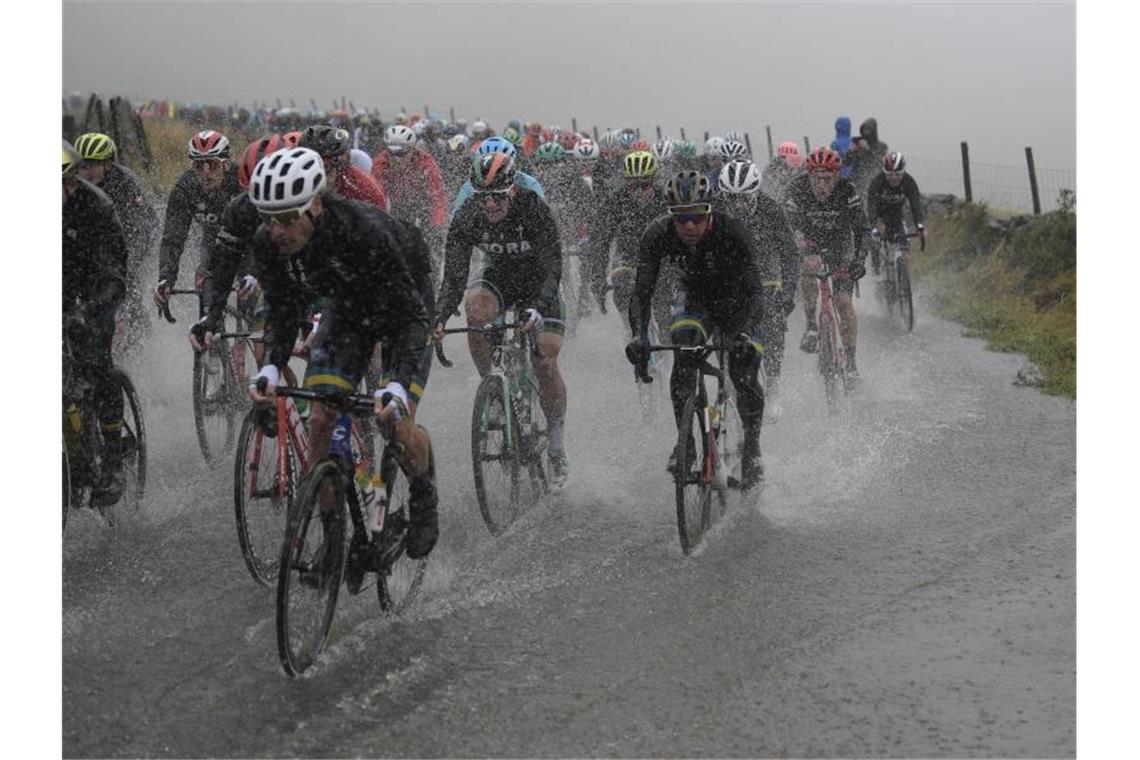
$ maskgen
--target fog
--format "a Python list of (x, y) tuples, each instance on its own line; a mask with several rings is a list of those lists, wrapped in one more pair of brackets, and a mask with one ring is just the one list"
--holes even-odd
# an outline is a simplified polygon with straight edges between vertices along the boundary
[(393, 114), (401, 106), (483, 117), (498, 126), (513, 118), (567, 125), (576, 116), (580, 128), (632, 125), (673, 135), (683, 126), (689, 138), (740, 128), (749, 132), (758, 153), (766, 153), (764, 127), (770, 124), (775, 141), (808, 137), (814, 147), (831, 140), (836, 115), (878, 119), (881, 139), (911, 155), (954, 161), (965, 139), (975, 161), (1022, 167), (1025, 146), (1032, 145), (1039, 168), (1075, 168), (1075, 3), (698, 3), (277, 3), (63, 3), (63, 90), (217, 103), (315, 99), (323, 109), (340, 97)]

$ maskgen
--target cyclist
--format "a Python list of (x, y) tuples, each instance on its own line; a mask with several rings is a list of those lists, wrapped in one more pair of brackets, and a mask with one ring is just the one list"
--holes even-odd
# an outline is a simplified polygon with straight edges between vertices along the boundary
[[(803, 270), (805, 274), (816, 274), (825, 264), (833, 273), (836, 307), (847, 358), (846, 377), (854, 385), (859, 379), (855, 357), (857, 333), (857, 320), (852, 298), (855, 282), (864, 276), (869, 234), (867, 218), (860, 198), (853, 185), (840, 177), (841, 161), (839, 154), (830, 148), (819, 148), (809, 154), (805, 162), (806, 172), (792, 180), (786, 205), (789, 221), (803, 236)], [(800, 348), (808, 353), (816, 351), (818, 334), (815, 311), (818, 294), (818, 281), (813, 277), (802, 277), (802, 289), (807, 326)]]
[(206, 130), (194, 134), (189, 142), (187, 154), (192, 167), (181, 175), (169, 195), (160, 247), (158, 282), (154, 294), (154, 302), (161, 306), (167, 302), (171, 290), (177, 282), (180, 260), (192, 222), (197, 222), (201, 229), (202, 236), (199, 244), (200, 260), (195, 276), (195, 284), (198, 288), (208, 261), (208, 249), (217, 235), (224, 210), (230, 199), (241, 190), (238, 180), (238, 169), (230, 162), (230, 144), (228, 138), (216, 131)]
[(802, 169), (803, 160), (800, 155), (797, 143), (793, 141), (785, 141), (778, 146), (775, 157), (771, 160), (763, 172), (761, 191), (783, 205), (786, 199), (788, 186), (792, 180)]
[[(666, 190), (668, 213), (651, 222), (640, 239), (636, 279), (630, 316), (633, 338), (626, 348), (627, 357), (643, 376), (649, 361), (648, 325), (653, 292), (663, 261), (673, 261), (679, 269), (679, 282), (673, 301), (672, 343), (684, 346), (703, 345), (716, 330), (733, 346), (729, 360), (729, 373), (737, 393), (738, 406), (744, 430), (741, 476), (743, 488), (757, 486), (763, 475), (759, 439), (765, 396), (759, 380), (763, 302), (762, 287), (757, 261), (749, 234), (740, 222), (712, 207), (712, 185), (701, 171), (682, 171), (670, 178)], [(674, 364), (670, 384), (675, 417), (680, 428), (682, 410), (695, 384), (698, 368), (691, 358), (680, 353)], [(680, 453), (675, 447), (667, 469), (677, 470)]]
[[(441, 340), (446, 322), (464, 297), (468, 324), (474, 327), (494, 322), (505, 309), (516, 308), (527, 329), (534, 331), (537, 354), (534, 364), (539, 385), (540, 403), (548, 424), (548, 458), (551, 468), (552, 486), (563, 487), (570, 472), (563, 440), (566, 406), (566, 388), (557, 362), (565, 327), (565, 307), (558, 295), (563, 263), (558, 229), (551, 210), (537, 194), (516, 184), (515, 158), (507, 153), (491, 152), (473, 157), (471, 179), (475, 194), (457, 211), (448, 230), (443, 284), (437, 301), (436, 336)], [(483, 334), (472, 332), (468, 334), (470, 352), (481, 376), (491, 368), (491, 345)], [(483, 253), (482, 266), (472, 278), (465, 297), (472, 252), (476, 247)]]
[(406, 126), (394, 125), (385, 130), (385, 148), (376, 154), (373, 160), (372, 174), (387, 193), (391, 203), (391, 215), (418, 225), (433, 251), (440, 248), (447, 218), (447, 203), (442, 173), (436, 160), (428, 151), (424, 150), (412, 130)]
[[(873, 226), (872, 234), (880, 235), (879, 223), (882, 222), (882, 233), (888, 241), (896, 241), (901, 248), (909, 250), (904, 214), (904, 204), (909, 203), (913, 220), (919, 233), (925, 236), (925, 218), (918, 184), (905, 169), (905, 158), (902, 153), (895, 151), (887, 154), (883, 160), (883, 170), (871, 181), (867, 196), (868, 218)], [(872, 246), (871, 257), (873, 272), (878, 275), (880, 269), (880, 252), (878, 246)]]
[[(428, 314), (408, 262), (421, 255), (418, 232), (364, 203), (344, 200), (326, 191), (326, 174), (319, 154), (304, 148), (293, 148), (270, 154), (257, 163), (248, 193), (263, 222), (252, 241), (254, 267), (264, 291), (267, 308), (267, 362), (257, 375), (269, 384), (264, 394), (251, 384), (250, 395), (256, 403), (268, 403), (290, 357), (300, 322), (314, 303), (322, 312), (305, 375), (305, 388), (353, 393), (365, 372), (376, 344), (384, 342), (392, 381), (375, 392), (375, 414), (380, 427), (392, 426), (394, 440), (406, 446), (403, 466), (410, 484), (407, 554), (414, 560), (430, 553), (438, 537), (437, 497), (430, 437), (423, 427), (415, 425), (412, 410), (425, 381), (418, 377), (428, 336)], [(331, 406), (314, 404), (309, 423), (309, 437), (313, 463), (327, 455), (337, 414)]]
[(123, 465), (123, 395), (113, 378), (111, 348), (114, 331), (115, 312), (125, 295), (128, 251), (125, 235), (111, 200), (94, 185), (79, 176), (82, 157), (65, 140), (63, 144), (62, 189), (62, 273), (64, 326), (78, 367), (91, 379), (94, 386), (94, 402), (104, 441), (103, 479), (93, 486), (92, 505), (111, 506), (121, 498), (124, 486)]
[(725, 212), (742, 222), (751, 235), (764, 290), (764, 310), (763, 333), (766, 339), (763, 360), (767, 381), (765, 411), (771, 421), (777, 419), (781, 413), (778, 394), (787, 325), (786, 318), (794, 309), (794, 296), (798, 284), (801, 262), (791, 228), (783, 210), (777, 202), (762, 192), (761, 171), (754, 162), (739, 159), (726, 164), (721, 171), (718, 186)]
[(75, 148), (82, 160), (79, 172), (80, 176), (101, 189), (114, 204), (126, 238), (128, 251), (127, 272), (127, 293), (124, 299), (125, 307), (124, 321), (127, 334), (133, 335), (149, 329), (149, 317), (142, 303), (141, 270), (158, 235), (159, 221), (148, 193), (139, 179), (130, 169), (116, 161), (117, 149), (112, 139), (105, 134), (94, 132), (81, 135), (75, 140)]
[(385, 191), (373, 177), (358, 167), (352, 165), (350, 152), (351, 138), (347, 130), (325, 124), (308, 126), (301, 134), (297, 146), (313, 150), (321, 156), (326, 173), (328, 186), (345, 199), (363, 201), (385, 211), (389, 210), (389, 198)]
[[(475, 151), (476, 156), (499, 152), (511, 157), (514, 170), (515, 182), (523, 189), (529, 190), (537, 194), (540, 200), (546, 201), (545, 190), (538, 180), (529, 174), (518, 170), (517, 164), (518, 158), (518, 152), (514, 145), (500, 137), (490, 137), (479, 144)], [(475, 189), (469, 174), (468, 178), (460, 188), (451, 206), (450, 215), (453, 220), (461, 207), (472, 195)], [(467, 169), (470, 173), (470, 163)]]

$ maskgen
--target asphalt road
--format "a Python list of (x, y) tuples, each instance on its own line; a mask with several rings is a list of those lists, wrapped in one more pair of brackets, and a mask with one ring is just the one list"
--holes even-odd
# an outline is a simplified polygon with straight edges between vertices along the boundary
[(420, 420), (433, 432), (440, 472), (442, 533), (420, 601), (398, 622), (382, 618), (370, 593), (342, 601), (329, 649), (302, 679), (289, 680), (276, 660), (273, 591), (253, 584), (243, 565), (233, 525), (231, 466), (209, 471), (197, 451), (190, 411), (190, 357), (182, 325), (156, 325), (156, 339), (133, 370), (143, 393), (151, 447), (151, 490), (143, 514), (110, 530), (92, 513), (74, 517), (63, 549), (63, 756), (841, 756), (1072, 757), (1075, 741), (1075, 403), (1011, 385), (1021, 357), (997, 354), (921, 309), (915, 334), (897, 331), (864, 296), (859, 355), (864, 384), (841, 415), (828, 416), (812, 359), (796, 349), (803, 316), (793, 316), (781, 420), (763, 430), (768, 485), (746, 504), (738, 500), (693, 557), (682, 556), (676, 534), (671, 482), (663, 469), (674, 435), (668, 413), (643, 423), (616, 315), (585, 321), (563, 352), (571, 407), (566, 439), (573, 473), (565, 493), (539, 504), (505, 535), (493, 539), (477, 514), (470, 471), (468, 428), (476, 375), (459, 340), (452, 345), (455, 369), (434, 368)]

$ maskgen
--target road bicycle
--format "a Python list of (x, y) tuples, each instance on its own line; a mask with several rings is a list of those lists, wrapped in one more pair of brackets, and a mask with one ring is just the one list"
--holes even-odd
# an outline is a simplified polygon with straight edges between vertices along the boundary
[[(475, 490), (482, 517), (492, 535), (498, 535), (520, 517), (524, 511), (550, 490), (542, 458), (547, 448), (547, 425), (539, 401), (539, 388), (531, 360), (536, 350), (533, 334), (517, 321), (506, 321), (514, 315), (480, 327), (446, 329), (445, 334), (476, 332), (484, 335), (492, 342), (492, 368), (482, 379), (476, 392), (472, 414), (471, 447)], [(438, 342), (436, 348), (441, 365), (451, 367)]]
[[(234, 443), (241, 418), (248, 406), (247, 384), (256, 367), (248, 317), (239, 309), (226, 305), (223, 325), (232, 328), (222, 334), (245, 336), (236, 338), (220, 338), (205, 352), (194, 352), (192, 382), (193, 415), (199, 447), (207, 464), (212, 466), (224, 460)], [(195, 295), (200, 301), (203, 291), (194, 289), (172, 289), (170, 296)], [(164, 319), (173, 325), (176, 321), (167, 302), (158, 308)]]
[[(673, 346), (649, 345), (649, 352), (674, 352), (676, 361), (686, 361), (697, 366), (695, 385), (684, 406), (678, 429), (676, 465), (673, 470), (677, 524), (682, 552), (687, 555), (691, 553), (712, 525), (725, 512), (729, 490), (744, 490), (739, 474), (742, 438), (738, 431), (742, 430), (736, 403), (728, 391), (726, 380), (727, 353), (733, 346), (715, 343), (707, 345), (693, 346)], [(711, 403), (705, 381), (706, 376), (716, 380), (716, 392)], [(642, 382), (652, 382), (640, 366), (634, 372)], [(716, 353), (717, 365), (710, 364), (709, 357)]]
[(908, 332), (914, 330), (914, 316), (913, 297), (909, 263), (908, 248), (905, 244), (905, 239), (916, 237), (920, 238), (921, 250), (925, 250), (925, 236), (924, 232), (908, 233), (904, 229), (892, 240), (882, 239), (883, 281), (883, 292), (887, 305), (889, 314), (893, 315), (897, 312)]
[(841, 335), (839, 317), (834, 303), (832, 277), (836, 270), (826, 268), (816, 273), (803, 272), (802, 276), (815, 278), (819, 280), (816, 314), (816, 323), (818, 330), (816, 349), (819, 371), (824, 383), (826, 400), (832, 412), (836, 411), (839, 400), (839, 388), (842, 387), (845, 394), (851, 390), (851, 384), (847, 375), (847, 365), (846, 352)]
[[(375, 573), (378, 602), (384, 612), (398, 615), (413, 601), (422, 585), (427, 559), (412, 560), (405, 555), (405, 542), (408, 526), (408, 483), (399, 463), (403, 458), (404, 446), (389, 438), (380, 455), (378, 468), (373, 468), (370, 422), (374, 406), (372, 395), (350, 395), (277, 387), (277, 396), (329, 404), (340, 410), (328, 455), (311, 466), (290, 509), (279, 560), (276, 601), (276, 621), (278, 652), (284, 671), (294, 677), (305, 671), (325, 648), (330, 634), (342, 583), (347, 573), (358, 581), (347, 585), (350, 594), (358, 594), (368, 587), (362, 582), (368, 573)], [(361, 421), (359, 432), (354, 424), (354, 418)]]
[(72, 510), (90, 507), (98, 509), (108, 524), (115, 524), (115, 504), (122, 505), (133, 512), (140, 510), (145, 493), (147, 458), (147, 442), (141, 403), (133, 383), (127, 373), (118, 367), (111, 370), (111, 379), (122, 392), (124, 405), (121, 456), (124, 479), (124, 492), (114, 505), (101, 500), (94, 487), (104, 478), (105, 442), (94, 401), (94, 385), (75, 356), (65, 330), (63, 360), (63, 528), (65, 532), (69, 514)]

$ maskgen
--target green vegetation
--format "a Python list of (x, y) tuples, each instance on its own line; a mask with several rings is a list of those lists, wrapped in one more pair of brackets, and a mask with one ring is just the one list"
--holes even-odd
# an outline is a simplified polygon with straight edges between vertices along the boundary
[(986, 338), (992, 350), (1024, 353), (1044, 375), (1043, 391), (1056, 395), (1076, 397), (1076, 231), (1075, 196), (1064, 191), (1060, 210), (1038, 217), (996, 221), (984, 205), (959, 205), (949, 212), (932, 213), (930, 223), (931, 240), (925, 252), (915, 251), (915, 272), (920, 288), (933, 295), (939, 315), (965, 324), (967, 335)]

